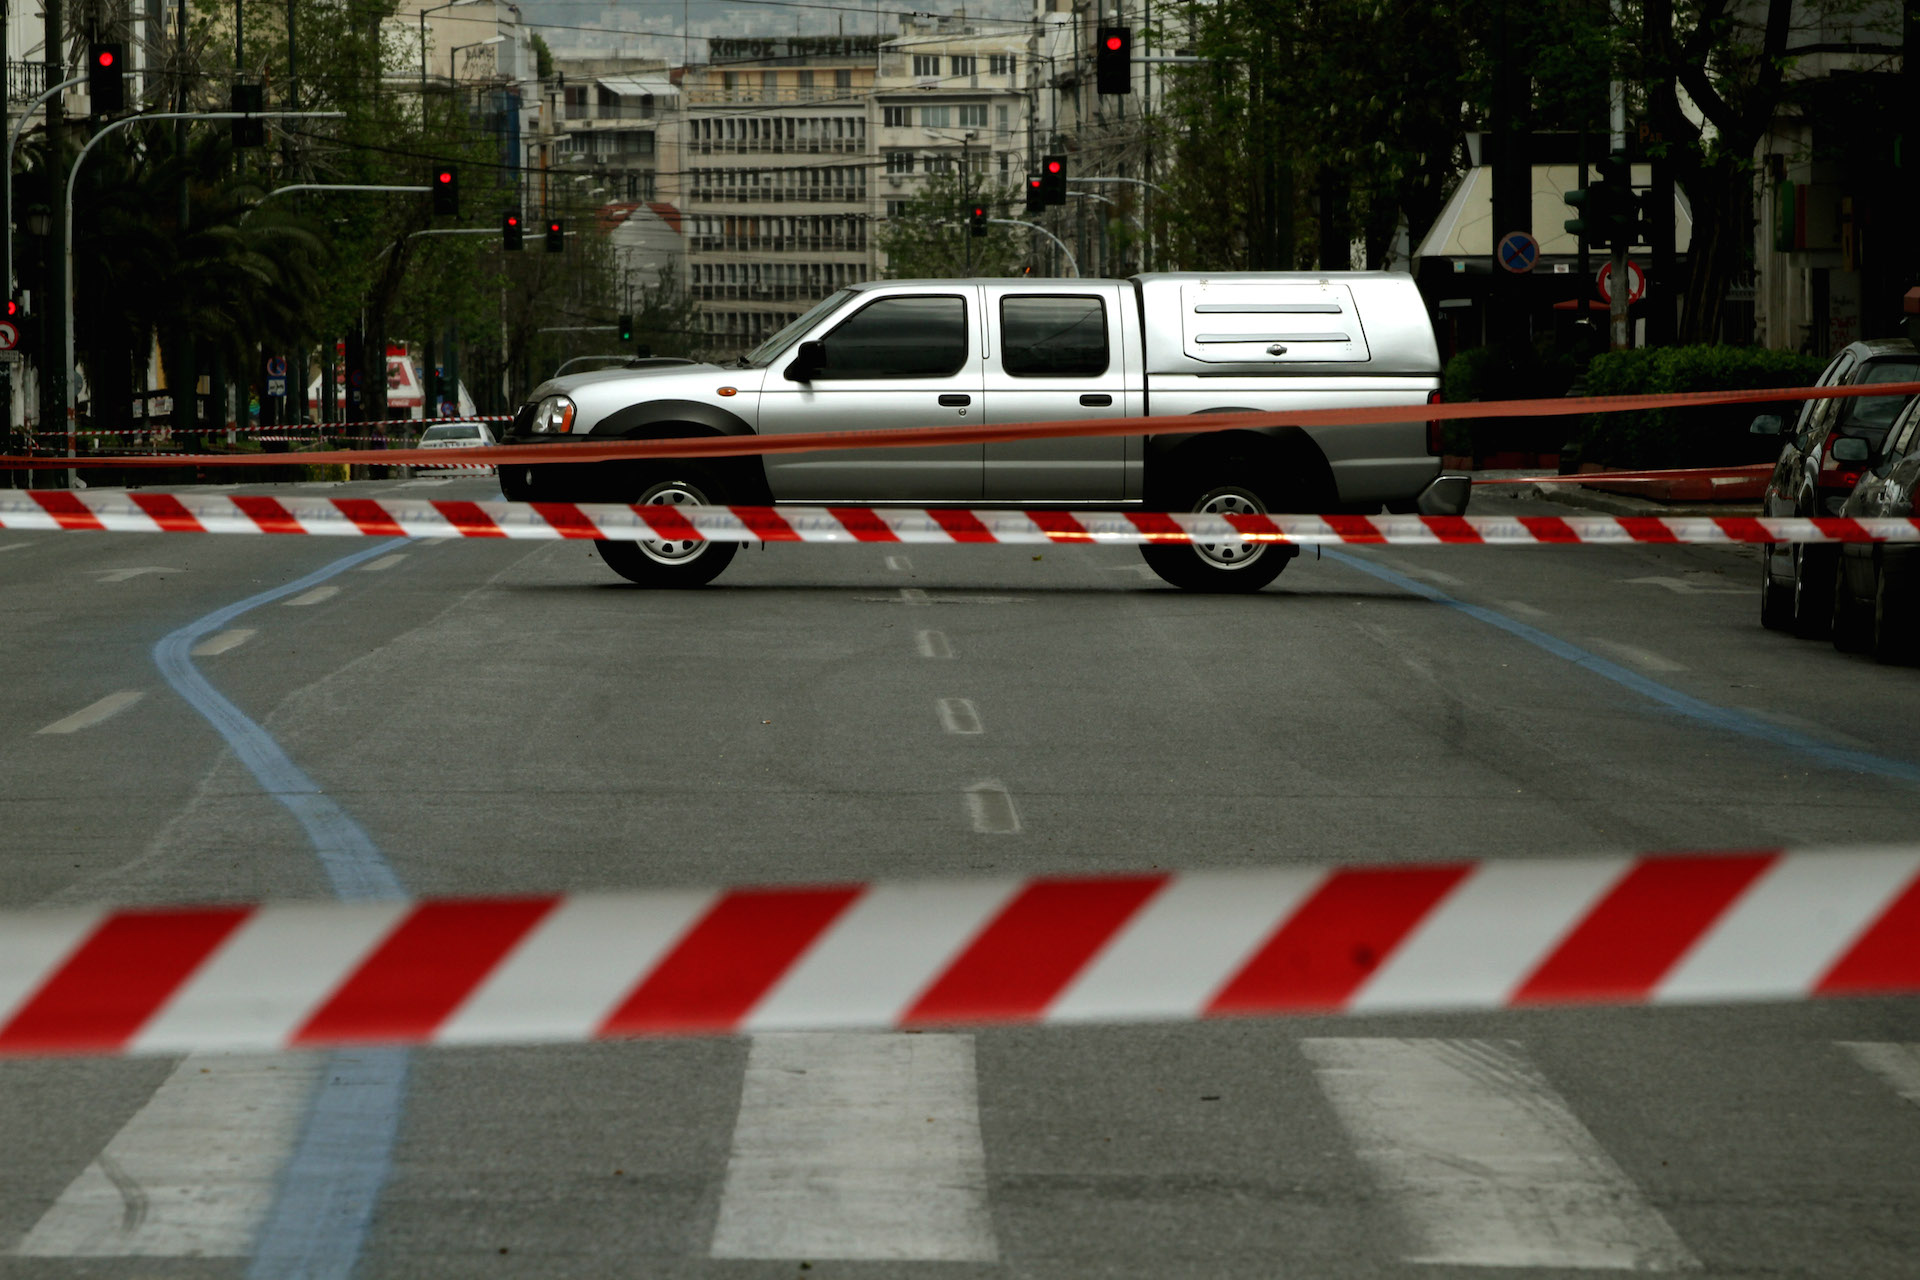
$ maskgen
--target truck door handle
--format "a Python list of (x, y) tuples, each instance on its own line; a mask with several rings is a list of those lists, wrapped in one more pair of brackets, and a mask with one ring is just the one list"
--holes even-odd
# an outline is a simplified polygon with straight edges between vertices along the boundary
[(971, 396), (964, 394), (943, 394), (938, 397), (938, 404), (945, 407), (955, 407), (966, 406), (971, 403)]
[(1093, 407), (1103, 407), (1112, 405), (1112, 396), (1107, 394), (1084, 394), (1079, 397), (1079, 402), (1082, 406)]

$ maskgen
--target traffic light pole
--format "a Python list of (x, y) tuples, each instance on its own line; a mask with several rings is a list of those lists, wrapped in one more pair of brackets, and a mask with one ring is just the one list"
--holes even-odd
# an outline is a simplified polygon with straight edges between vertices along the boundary
[[(5, 153), (5, 168), (1, 171), (11, 176), (18, 140), (30, 122), (35, 109), (52, 97), (82, 82), (86, 76), (77, 75), (63, 81), (30, 101), (20, 119), (10, 132)], [(12, 219), (11, 182), (0, 183), (0, 229), (5, 229), (4, 271), (3, 277), (10, 297), (13, 289)]]
[(1073, 273), (1073, 278), (1082, 278), (1077, 263), (1069, 248), (1056, 236), (1037, 224), (1018, 220), (995, 218), (990, 218), (986, 220), (992, 224), (1007, 225), (1023, 227), (1036, 231), (1045, 236), (1057, 246), (1065, 257)]
[(63, 274), (61, 296), (65, 303), (62, 373), (65, 379), (66, 402), (64, 407), (68, 457), (75, 457), (76, 395), (77, 372), (75, 355), (73, 219), (74, 195), (78, 174), (93, 148), (117, 131), (137, 123), (161, 120), (229, 120), (255, 118), (343, 118), (346, 113), (335, 111), (305, 111), (230, 112), (176, 112), (135, 115), (104, 123), (76, 156), (68, 174), (64, 189), (60, 223), (64, 232)]

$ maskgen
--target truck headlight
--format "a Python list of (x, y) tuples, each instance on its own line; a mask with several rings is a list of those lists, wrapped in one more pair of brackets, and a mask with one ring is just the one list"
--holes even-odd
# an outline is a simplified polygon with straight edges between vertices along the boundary
[(563, 434), (571, 432), (576, 413), (576, 406), (568, 397), (560, 395), (546, 397), (538, 404), (530, 429), (535, 433)]

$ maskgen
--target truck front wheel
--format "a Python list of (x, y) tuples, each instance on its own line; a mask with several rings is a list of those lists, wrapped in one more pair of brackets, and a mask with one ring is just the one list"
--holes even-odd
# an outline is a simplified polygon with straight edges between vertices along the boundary
[[(1223, 593), (1257, 591), (1275, 579), (1298, 552), (1297, 547), (1233, 541), (1142, 545), (1142, 554), (1148, 565), (1166, 582), (1186, 590)], [(1184, 477), (1160, 491), (1165, 510), (1220, 515), (1262, 515), (1275, 508), (1264, 490), (1272, 485), (1223, 481), (1222, 476), (1248, 476), (1256, 464), (1250, 459), (1236, 458), (1208, 470), (1208, 478)]]
[[(596, 541), (594, 546), (606, 564), (623, 577), (640, 586), (656, 588), (686, 588), (703, 586), (723, 572), (735, 554), (739, 544), (698, 539), (644, 539), (636, 541)], [(719, 482), (708, 469), (691, 463), (679, 463), (645, 475), (633, 504), (685, 507), (726, 504), (727, 500)]]

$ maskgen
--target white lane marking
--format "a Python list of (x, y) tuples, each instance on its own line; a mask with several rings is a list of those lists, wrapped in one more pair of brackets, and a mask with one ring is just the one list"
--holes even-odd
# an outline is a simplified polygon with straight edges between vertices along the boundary
[(1699, 1263), (1514, 1043), (1464, 1040), (1382, 1039), (1303, 1039), (1319, 1084), (1376, 1180), (1395, 1199), (1411, 1233), (1410, 1262), (1463, 1266), (1669, 1270), (1698, 1267)]
[(1401, 566), (1401, 571), (1409, 575), (1429, 581), (1441, 586), (1451, 588), (1463, 587), (1468, 584), (1464, 580), (1441, 571), (1426, 568), (1407, 566)]
[(245, 1257), (251, 1252), (254, 1235), (273, 1202), (279, 1170), (292, 1148), (326, 1058), (317, 1054), (261, 1055), (189, 1055), (22, 1239), (16, 1253), (32, 1257)]
[(338, 594), (341, 588), (334, 585), (322, 585), (284, 602), (285, 607), (303, 607), (319, 604)]
[(976, 832), (990, 834), (1018, 833), (1021, 829), (1021, 823), (1010, 794), (1004, 785), (996, 781), (985, 781), (968, 788), (965, 794), (973, 828)]
[(30, 542), (17, 542), (0, 545), (0, 553), (17, 549), (22, 549), (34, 545)]
[(946, 636), (941, 631), (925, 630), (916, 633), (916, 643), (918, 651), (923, 658), (952, 658), (955, 654)]
[(983, 725), (977, 710), (970, 700), (962, 698), (944, 698), (937, 701), (937, 712), (943, 727), (949, 734), (976, 735), (983, 733)]
[(911, 559), (903, 555), (890, 555), (885, 558), (886, 566), (889, 570), (903, 572), (912, 571)]
[(754, 1035), (711, 1252), (717, 1258), (994, 1262), (998, 1255), (987, 1204), (984, 1153), (979, 1124), (973, 1036), (948, 1034), (778, 1033)]
[(907, 605), (926, 606), (932, 603), (926, 591), (922, 589), (904, 588), (899, 591), (899, 602)]
[(1864, 1068), (1879, 1077), (1905, 1100), (1920, 1107), (1920, 1043), (1835, 1042)]
[(1633, 666), (1649, 671), (1667, 673), (1686, 671), (1687, 667), (1650, 650), (1627, 643), (1596, 637), (1589, 637), (1590, 644), (1623, 660)]
[(97, 725), (138, 702), (144, 695), (142, 691), (124, 690), (106, 696), (84, 708), (38, 730), (38, 734), (71, 734)]
[(1532, 618), (1544, 618), (1552, 616), (1549, 612), (1522, 601), (1509, 600), (1498, 602), (1503, 611), (1520, 616)]
[(101, 584), (123, 582), (148, 574), (183, 573), (185, 570), (161, 566), (145, 566), (106, 570), (94, 570)]
[(250, 640), (257, 632), (253, 629), (240, 628), (224, 631), (207, 638), (191, 649), (191, 656), (198, 657), (215, 656), (236, 648)]
[(387, 570), (407, 559), (406, 553), (394, 553), (374, 560), (360, 567), (359, 571), (366, 572), (375, 572)]

